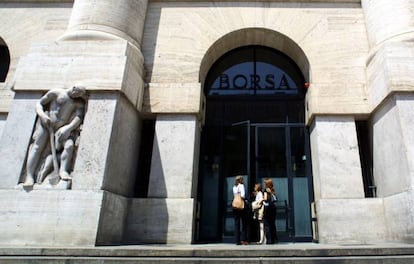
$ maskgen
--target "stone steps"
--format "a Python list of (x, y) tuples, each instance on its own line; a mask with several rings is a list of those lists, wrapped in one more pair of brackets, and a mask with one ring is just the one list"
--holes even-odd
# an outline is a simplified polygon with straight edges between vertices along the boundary
[(249, 263), (256, 263), (317, 264), (357, 264), (361, 263), (390, 264), (400, 264), (414, 263), (414, 245), (403, 244), (346, 246), (324, 245), (308, 243), (304, 244), (290, 244), (258, 246), (257, 245), (239, 246), (226, 244), (190, 245), (163, 245), (157, 246), (153, 245), (74, 248), (0, 248), (0, 264), (21, 263), (46, 263), (69, 264), (86, 263), (90, 264), (135, 263)]

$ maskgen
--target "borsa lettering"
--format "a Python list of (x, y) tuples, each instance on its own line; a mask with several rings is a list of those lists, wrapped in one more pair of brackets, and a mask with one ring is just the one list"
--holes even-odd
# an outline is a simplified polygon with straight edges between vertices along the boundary
[(235, 89), (239, 90), (250, 89), (255, 89), (278, 90), (287, 90), (296, 89), (295, 87), (291, 87), (285, 74), (282, 74), (280, 78), (276, 79), (273, 74), (269, 74), (262, 76), (255, 74), (251, 74), (247, 76), (240, 74), (235, 75), (231, 78), (226, 74), (221, 74), (219, 77), (219, 86), (215, 89)]

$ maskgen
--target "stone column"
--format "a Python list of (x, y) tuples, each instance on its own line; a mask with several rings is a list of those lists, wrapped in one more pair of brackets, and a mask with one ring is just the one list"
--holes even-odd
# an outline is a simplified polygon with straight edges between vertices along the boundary
[(316, 116), (312, 127), (311, 136), (313, 171), (315, 194), (315, 200), (326, 199), (353, 198), (360, 198), (364, 197), (364, 192), (356, 131), (355, 120), (351, 117), (327, 116)]
[(413, 71), (414, 67), (414, 2), (409, 0), (397, 0), (393, 1), (381, 0), (361, 0), (362, 6), (365, 14), (367, 30), (369, 37), (371, 49), (367, 64), (368, 90), (372, 107), (375, 111), (372, 118), (373, 128), (373, 151), (374, 177), (378, 196), (383, 198), (389, 240), (400, 241), (413, 241), (414, 233), (414, 213), (412, 209), (414, 204), (414, 193), (413, 188), (414, 184), (413, 141), (411, 124), (414, 117), (413, 109), (414, 81)]
[(375, 199), (364, 199), (364, 193), (355, 121), (353, 117), (339, 116), (317, 116), (314, 120), (311, 131), (311, 145), (316, 209), (319, 241), (323, 243), (359, 243), (369, 241), (385, 240), (384, 217), (382, 201)]
[(192, 242), (194, 229), (195, 199), (197, 183), (198, 158), (200, 127), (197, 114), (159, 114), (156, 121), (149, 187), (147, 199), (135, 199), (131, 207), (136, 208), (135, 219), (131, 218), (131, 226), (136, 226), (127, 233), (134, 234), (135, 238), (131, 236), (130, 240), (139, 238), (141, 243), (179, 243), (188, 244)]
[(156, 122), (153, 152), (152, 158), (150, 180), (149, 184), (148, 197), (155, 198), (192, 198), (194, 194), (193, 189), (193, 185), (195, 185), (196, 173), (195, 162), (194, 162), (196, 150), (198, 146), (197, 142), (199, 126), (196, 115), (159, 115)]
[[(33, 43), (27, 55), (21, 58), (15, 76), (15, 96), (0, 142), (0, 155), (7, 158), (0, 159), (0, 223), (0, 231), (3, 235), (0, 239), (0, 245), (51, 246), (92, 246), (96, 244), (120, 244), (123, 239), (124, 222), (127, 216), (128, 198), (133, 196), (139, 150), (141, 123), (140, 113), (142, 106), (144, 85), (143, 78), (143, 58), (140, 47), (146, 11), (147, 0), (130, 0), (112, 1), (90, 0), (75, 0), (73, 11), (67, 32), (60, 40), (48, 43)], [(72, 175), (72, 188), (68, 190), (51, 187), (47, 190), (37, 184), (32, 188), (15, 188), (24, 173), (26, 154), (36, 119), (35, 104), (47, 90), (74, 86), (81, 85), (87, 88), (88, 100)]]
[(414, 87), (411, 66), (413, 62), (414, 54), (414, 46), (412, 43), (414, 39), (414, 3), (409, 0), (397, 0), (393, 1), (381, 0), (362, 0), (362, 6), (365, 14), (367, 30), (371, 48), (367, 63), (368, 86), (371, 102), (374, 108), (378, 106), (390, 93), (400, 91), (413, 91)]
[(137, 47), (140, 47), (145, 19), (147, 4), (147, 0), (121, 0), (113, 1), (91, 0), (75, 0), (72, 13), (69, 23), (68, 29), (62, 39), (67, 40), (108, 40), (120, 38), (128, 41)]

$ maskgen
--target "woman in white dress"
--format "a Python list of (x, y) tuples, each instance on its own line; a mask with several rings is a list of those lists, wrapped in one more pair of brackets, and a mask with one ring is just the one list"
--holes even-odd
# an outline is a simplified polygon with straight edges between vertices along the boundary
[(264, 225), (264, 204), (263, 206), (264, 196), (262, 190), (261, 184), (260, 183), (256, 183), (254, 187), (254, 191), (253, 193), (255, 197), (255, 201), (252, 204), (252, 208), (254, 212), (254, 217), (259, 223), (259, 236), (260, 240), (256, 243), (259, 244), (265, 244), (266, 242), (265, 232)]
[[(233, 208), (233, 212), (235, 223), (235, 234), (236, 244), (239, 245), (246, 245), (248, 244), (247, 239), (247, 218), (246, 207), (245, 205), (243, 210)], [(236, 176), (235, 181), (233, 188), (233, 196), (240, 195), (243, 201), (245, 200), (245, 193), (244, 181), (243, 176), (238, 175), (240, 176)]]

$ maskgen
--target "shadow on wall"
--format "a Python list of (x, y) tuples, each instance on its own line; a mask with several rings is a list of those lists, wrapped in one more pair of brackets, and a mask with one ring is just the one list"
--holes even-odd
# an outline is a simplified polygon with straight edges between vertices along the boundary
[[(156, 185), (151, 185), (157, 189), (152, 191), (152, 197), (148, 198), (134, 198), (130, 200), (129, 213), (127, 217), (124, 235), (124, 244), (166, 244), (168, 239), (168, 233), (170, 217), (168, 211), (165, 177), (161, 161), (156, 163), (158, 164), (150, 166), (152, 171), (151, 176), (156, 177), (158, 181)], [(160, 161), (160, 154), (157, 137), (154, 135), (154, 144), (152, 156), (152, 161)]]

